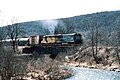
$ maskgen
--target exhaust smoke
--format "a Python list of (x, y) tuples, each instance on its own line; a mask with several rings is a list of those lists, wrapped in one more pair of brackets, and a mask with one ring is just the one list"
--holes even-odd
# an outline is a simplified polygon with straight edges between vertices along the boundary
[(56, 27), (58, 23), (58, 20), (44, 20), (40, 22), (44, 23), (43, 24), (43, 26), (47, 28), (48, 30), (49, 28), (50, 34), (54, 34), (55, 29), (55, 25)]

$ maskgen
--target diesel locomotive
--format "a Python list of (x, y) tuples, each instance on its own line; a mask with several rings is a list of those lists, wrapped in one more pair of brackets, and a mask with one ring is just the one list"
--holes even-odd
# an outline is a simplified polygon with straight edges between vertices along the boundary
[(36, 36), (31, 36), (30, 35), (28, 44), (31, 45), (46, 45), (44, 44), (49, 45), (58, 45), (56, 44), (60, 45), (61, 43), (61, 45), (68, 44), (68, 45), (72, 44), (70, 45), (75, 44), (82, 44), (83, 43), (82, 39), (82, 35), (79, 33), (73, 33), (71, 34), (56, 34), (52, 35), (38, 36), (40, 35)]

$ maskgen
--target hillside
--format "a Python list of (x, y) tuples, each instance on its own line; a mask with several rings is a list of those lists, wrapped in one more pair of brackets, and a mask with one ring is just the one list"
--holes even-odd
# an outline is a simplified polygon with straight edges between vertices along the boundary
[[(96, 28), (98, 28), (98, 43), (104, 45), (118, 45), (118, 43), (116, 42), (120, 42), (120, 41), (118, 41), (119, 39), (120, 33), (119, 35), (120, 31), (120, 11), (112, 11), (110, 12), (103, 12), (90, 14), (78, 16), (73, 17), (69, 18), (61, 19), (58, 19), (64, 23), (68, 22), (66, 23), (70, 24), (68, 26), (71, 28), (68, 28), (68, 30), (73, 28), (70, 27), (74, 27), (74, 32), (78, 32), (82, 33), (84, 41), (89, 43), (90, 45), (91, 39), (91, 35), (92, 37), (91, 31), (93, 27), (94, 33), (94, 39), (95, 37), (96, 33), (95, 35)], [(65, 24), (64, 26), (66, 26)]]
[(107, 29), (107, 31), (114, 30), (115, 30), (116, 27), (120, 25), (120, 11), (112, 11), (110, 12), (105, 12), (95, 13), (86, 15), (71, 17), (72, 18), (67, 18), (65, 19), (69, 19), (78, 32), (81, 31), (87, 31), (91, 28), (90, 27), (96, 26), (93, 24), (99, 23), (99, 27), (104, 28), (102, 29), (106, 31)]
[[(100, 36), (104, 36), (108, 38), (106, 39), (111, 39), (111, 38), (113, 39), (115, 35), (115, 34), (118, 29), (120, 25), (120, 11), (112, 11), (110, 12), (103, 12), (90, 14), (78, 16), (68, 18), (56, 19), (52, 20), (54, 21), (55, 23), (48, 23), (42, 23), (46, 20), (33, 21), (29, 22), (19, 23), (18, 24), (19, 27), (23, 28), (26, 33), (24, 35), (28, 36), (33, 35), (44, 35), (52, 33), (52, 35), (57, 28), (54, 27), (58, 27), (58, 29), (57, 33), (63, 33), (63, 32), (60, 31), (64, 31), (64, 34), (65, 33), (80, 32), (84, 34), (82, 35), (88, 35), (84, 37), (86, 37), (90, 36), (90, 31), (93, 26), (95, 28), (97, 25), (99, 28), (99, 33), (103, 34)], [(55, 24), (57, 22), (58, 24)], [(65, 29), (67, 30), (62, 30)], [(52, 28), (52, 32), (51, 31)], [(70, 30), (72, 31), (69, 31)]]
[(48, 29), (45, 27), (43, 25), (40, 21), (33, 21), (29, 22), (19, 23), (19, 26), (23, 28), (25, 30), (26, 34), (26, 35), (30, 36), (31, 35), (42, 35), (49, 34), (50, 33)]
[[(22, 34), (18, 35), (21, 37), (27, 37), (33, 35), (43, 35), (50, 34), (50, 31), (46, 28), (48, 27), (42, 26), (45, 24), (43, 24), (39, 21), (31, 21), (31, 22), (17, 23), (18, 29), (21, 29), (22, 30)], [(5, 31), (8, 29), (6, 28), (9, 26), (14, 26), (17, 24), (13, 24), (13, 25), (3, 26), (5, 27), (0, 27), (0, 28), (1, 33), (2, 31), (1, 31), (2, 29), (5, 30), (4, 32), (3, 30), (4, 33), (5, 32), (5, 34), (7, 34), (7, 31), (6, 33)], [(2, 34), (2, 35), (3, 35), (3, 34)]]

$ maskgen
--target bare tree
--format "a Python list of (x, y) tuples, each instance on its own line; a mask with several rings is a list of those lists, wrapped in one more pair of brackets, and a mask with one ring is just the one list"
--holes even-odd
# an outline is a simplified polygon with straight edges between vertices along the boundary
[(115, 30), (112, 34), (111, 39), (112, 41), (111, 40), (112, 46), (114, 46), (116, 50), (116, 57), (118, 61), (119, 65), (120, 63), (120, 18), (119, 16), (116, 20), (115, 24), (118, 25), (114, 27)]
[(13, 48), (13, 50), (15, 53), (17, 49), (18, 41), (17, 40), (19, 35), (20, 35), (24, 32), (23, 29), (20, 28), (20, 26), (18, 26), (18, 23), (13, 23), (18, 20), (16, 19), (12, 19), (14, 20), (11, 20), (12, 25), (8, 25), (6, 28), (6, 31), (7, 35), (11, 40), (11, 44)]
[(119, 65), (120, 63), (120, 53), (119, 55), (120, 51), (119, 49), (120, 45), (120, 27), (118, 26), (117, 25), (116, 35), (117, 33), (115, 40), (116, 38), (116, 53), (118, 61)]
[[(3, 46), (5, 46), (3, 40), (4, 40), (6, 36), (5, 32), (6, 32), (5, 27), (0, 27), (0, 80), (11, 80), (11, 77), (15, 76), (20, 73), (24, 73), (26, 69), (26, 64), (28, 63), (24, 63), (26, 62), (22, 59), (20, 59), (14, 55), (13, 50), (9, 50), (8, 48), (10, 47), (7, 47), (8, 45), (5, 47)], [(12, 32), (10, 33), (6, 33), (9, 34), (8, 36), (14, 40), (14, 39), (17, 40), (19, 33), (20, 30), (19, 29), (16, 23), (14, 26), (14, 28), (12, 25), (6, 28), (7, 30), (7, 32)]]
[[(91, 33), (91, 42), (92, 50), (93, 58), (94, 58), (96, 63), (98, 64), (99, 63), (97, 57), (97, 48), (98, 44), (96, 43), (98, 42), (97, 39), (98, 41), (97, 36), (97, 29), (95, 33), (94, 27), (92, 27), (92, 28)], [(94, 48), (95, 48), (95, 49), (94, 50)]]
[(93, 56), (95, 59), (96, 60), (94, 48), (95, 43), (94, 42), (94, 27), (90, 27), (92, 28), (91, 31), (91, 40), (92, 52)]
[[(4, 52), (3, 51), (4, 44), (3, 44), (2, 40), (5, 39), (5, 30), (2, 26), (2, 20), (0, 20), (1, 24), (0, 25), (1, 26), (0, 29), (0, 53)], [(1, 9), (0, 11), (0, 17), (1, 15)]]
[(93, 58), (94, 58), (96, 63), (98, 64), (99, 63), (97, 55), (98, 55), (98, 45), (100, 37), (99, 28), (99, 23), (91, 23), (95, 25), (91, 27), (91, 38), (90, 38), (92, 50)]

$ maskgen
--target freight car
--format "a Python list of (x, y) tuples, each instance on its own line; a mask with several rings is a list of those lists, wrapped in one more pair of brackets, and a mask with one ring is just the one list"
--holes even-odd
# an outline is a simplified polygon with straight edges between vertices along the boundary
[(1, 39), (0, 44), (3, 44), (7, 46), (12, 46), (12, 44), (10, 43), (14, 42), (14, 44), (16, 40), (18, 46), (25, 46), (29, 44), (29, 38), (25, 37), (23, 38), (19, 38), (15, 40), (16, 39), (11, 40), (13, 39), (8, 39), (2, 40)]

